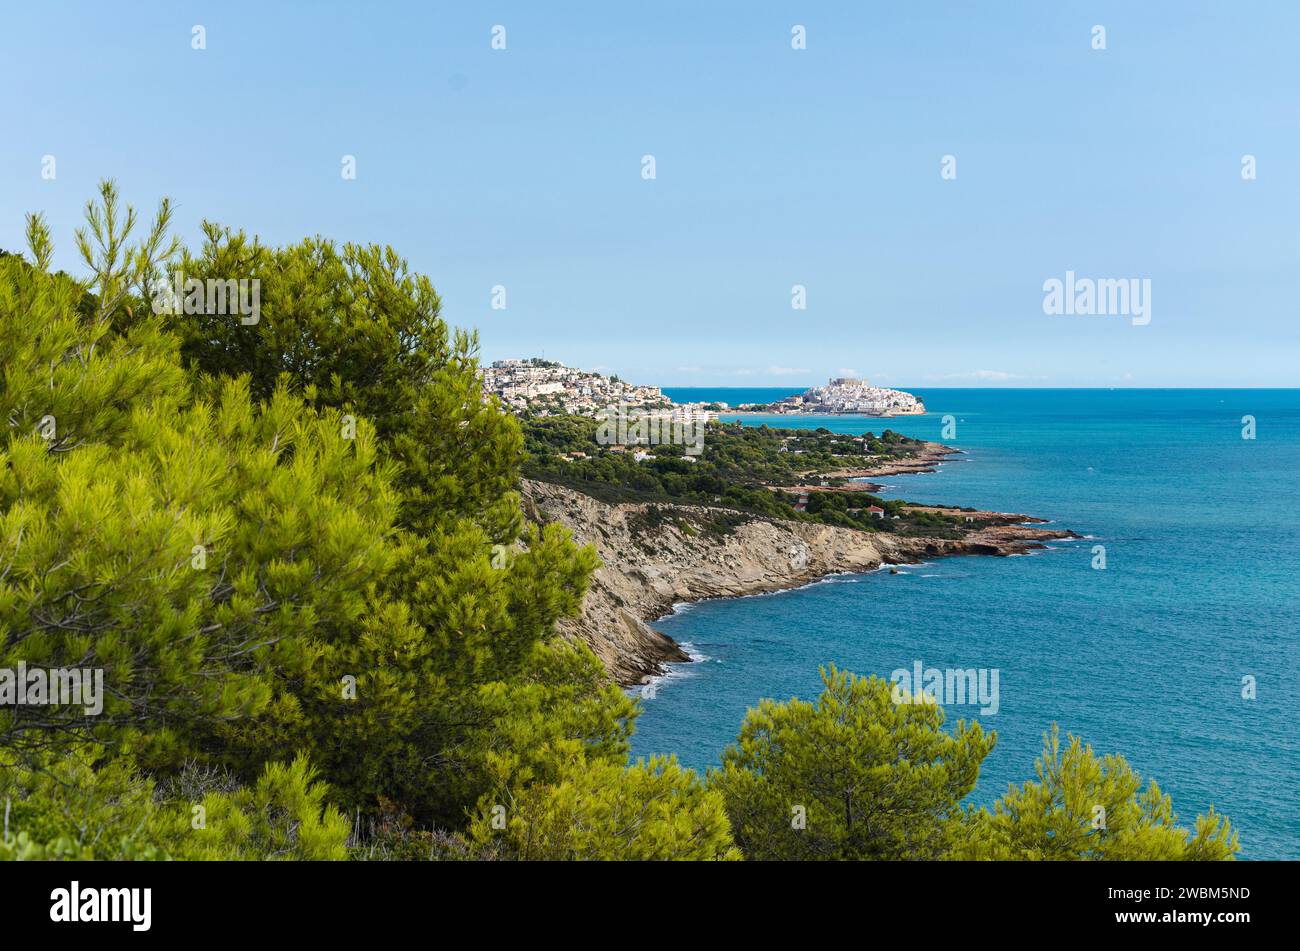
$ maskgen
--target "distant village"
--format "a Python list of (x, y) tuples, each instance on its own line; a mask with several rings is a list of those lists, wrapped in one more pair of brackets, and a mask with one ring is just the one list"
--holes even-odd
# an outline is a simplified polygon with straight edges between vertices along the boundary
[[(577, 415), (595, 417), (618, 405), (631, 412), (661, 411), (688, 417), (715, 418), (718, 412), (730, 409), (725, 403), (674, 403), (659, 387), (631, 384), (615, 376), (607, 376), (539, 358), (498, 360), (480, 370), (484, 395), (493, 394), (515, 414), (536, 416)], [(918, 397), (904, 391), (874, 386), (862, 378), (833, 378), (826, 384), (770, 404), (740, 404), (734, 411), (780, 414), (857, 414), (875, 416), (923, 414), (926, 407)]]
[(557, 362), (537, 358), (498, 360), (481, 370), (483, 393), (496, 395), (505, 406), (520, 415), (546, 416), (567, 414), (595, 417), (617, 405), (634, 412), (659, 411), (714, 418), (719, 404), (688, 403), (677, 404), (663, 394), (659, 387), (630, 384), (618, 378), (569, 367)]
[(843, 377), (830, 379), (827, 385), (810, 388), (803, 393), (769, 404), (743, 404), (736, 408), (741, 412), (759, 412), (777, 414), (858, 414), (876, 416), (913, 415), (926, 413), (924, 403), (913, 394), (898, 390), (874, 386), (864, 379)]

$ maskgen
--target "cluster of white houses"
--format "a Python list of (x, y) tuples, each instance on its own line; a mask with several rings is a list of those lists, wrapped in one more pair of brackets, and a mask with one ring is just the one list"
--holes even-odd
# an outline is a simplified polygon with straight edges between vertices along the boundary
[(631, 411), (670, 410), (676, 413), (704, 413), (703, 404), (674, 404), (658, 387), (631, 384), (614, 376), (606, 376), (538, 358), (498, 360), (480, 370), (483, 392), (497, 396), (506, 407), (517, 413), (528, 413), (539, 416), (558, 415), (582, 415), (595, 417), (615, 406)]
[(618, 379), (565, 366), (561, 363), (534, 358), (525, 360), (513, 359), (496, 361), (481, 370), (484, 394), (493, 393), (509, 408), (517, 412), (532, 412), (538, 415), (563, 414), (591, 415), (612, 404), (622, 404), (639, 408), (667, 408), (673, 404), (657, 387), (631, 385)]
[[(858, 414), (882, 416), (922, 414), (926, 411), (923, 402), (913, 394), (898, 390), (870, 385), (868, 380), (844, 377), (830, 379), (827, 385), (810, 388), (801, 394), (789, 397), (764, 408), (769, 412), (795, 414), (813, 413)], [(743, 410), (759, 408), (751, 405), (738, 407)]]

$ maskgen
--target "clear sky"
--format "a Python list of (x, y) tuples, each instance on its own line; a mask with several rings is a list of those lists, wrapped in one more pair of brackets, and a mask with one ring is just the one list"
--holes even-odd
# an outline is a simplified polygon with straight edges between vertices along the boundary
[[(24, 212), (46, 211), (60, 244), (56, 264), (78, 271), (71, 234), (98, 178), (115, 176), (128, 199), (149, 211), (164, 193), (179, 203), (178, 230), (192, 244), (205, 217), (284, 243), (309, 235), (392, 244), (439, 287), (449, 321), (479, 328), (485, 358), (538, 355), (662, 385), (807, 385), (851, 371), (886, 384), (940, 386), (1300, 386), (1300, 5), (1293, 0), (1216, 2), (663, 2), (532, 2), (7, 3), (0, 28), (0, 248), (20, 249)], [(1045, 315), (1043, 283), (1070, 270), (1082, 277), (1150, 279), (1152, 320)], [(807, 287), (807, 310), (790, 307), (794, 284)], [(790, 48), (794, 25), (806, 26), (807, 49)], [(493, 285), (506, 287), (506, 310), (491, 309)], [(1255, 155), (1257, 179), (1242, 179), (1242, 156)], [(191, 49), (192, 26), (206, 28), (206, 50)], [(341, 177), (342, 156), (356, 156), (356, 180)], [(506, 50), (490, 48), (495, 24), (506, 27)], [(940, 177), (943, 156), (956, 156), (956, 179)], [(1106, 50), (1093, 50), (1093, 26), (1105, 26)], [(43, 156), (55, 156), (56, 178), (42, 179)], [(645, 154), (655, 156), (655, 179), (642, 178)]]

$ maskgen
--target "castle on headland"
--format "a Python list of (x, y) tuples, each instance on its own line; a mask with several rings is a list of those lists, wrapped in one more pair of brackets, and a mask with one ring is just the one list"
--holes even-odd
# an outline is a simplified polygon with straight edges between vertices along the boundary
[(792, 396), (766, 407), (766, 412), (800, 414), (858, 414), (880, 416), (923, 414), (926, 410), (922, 400), (909, 392), (874, 386), (864, 379), (849, 377), (830, 378), (826, 385), (810, 388), (801, 394)]

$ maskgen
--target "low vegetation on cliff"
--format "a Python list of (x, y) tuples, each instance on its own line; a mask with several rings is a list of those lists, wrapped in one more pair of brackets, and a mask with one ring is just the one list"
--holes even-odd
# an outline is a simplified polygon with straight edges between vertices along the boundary
[(805, 521), (863, 530), (957, 538), (964, 521), (957, 516), (913, 508), (900, 500), (885, 500), (867, 491), (837, 491), (849, 487), (843, 472), (872, 469), (914, 460), (931, 445), (886, 429), (879, 437), (870, 432), (856, 436), (833, 433), (823, 428), (809, 431), (709, 422), (700, 454), (691, 457), (682, 445), (604, 446), (597, 441), (598, 421), (580, 415), (524, 419), (526, 459), (522, 469), (527, 477), (567, 486), (607, 502), (658, 501), (717, 506), (768, 518)]

